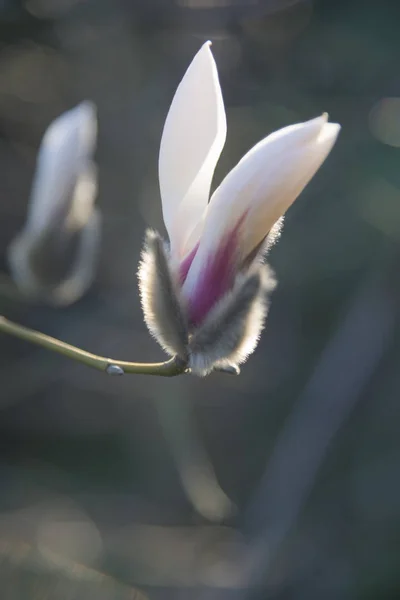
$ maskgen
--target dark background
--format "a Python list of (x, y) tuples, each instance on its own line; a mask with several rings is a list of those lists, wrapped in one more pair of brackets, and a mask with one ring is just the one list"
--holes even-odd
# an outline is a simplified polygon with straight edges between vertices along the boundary
[[(227, 109), (228, 138), (214, 181), (218, 181), (253, 144), (276, 128), (327, 112), (343, 127), (340, 138), (325, 165), (288, 213), (282, 238), (269, 257), (279, 282), (261, 344), (237, 378), (217, 373), (203, 380), (188, 376), (169, 379), (135, 376), (112, 378), (8, 336), (0, 335), (0, 596), (2, 600), (120, 598), (178, 599), (379, 600), (400, 598), (399, 273), (400, 241), (400, 5), (397, 1), (337, 0), (1, 0), (0, 7), (0, 207), (1, 313), (12, 319), (99, 354), (127, 360), (163, 361), (163, 354), (144, 328), (136, 285), (136, 270), (145, 226), (163, 229), (157, 178), (157, 157), (163, 122), (177, 84), (202, 42), (211, 38)], [(103, 215), (103, 239), (98, 276), (90, 292), (74, 306), (59, 310), (31, 304), (18, 295), (9, 280), (5, 249), (23, 224), (38, 145), (50, 120), (87, 97), (97, 103), (99, 123), (97, 159), (100, 170), (99, 205)]]

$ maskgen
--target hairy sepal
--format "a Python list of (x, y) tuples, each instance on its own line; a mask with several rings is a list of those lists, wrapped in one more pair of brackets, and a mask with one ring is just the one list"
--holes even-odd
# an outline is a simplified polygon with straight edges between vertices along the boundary
[(188, 330), (186, 317), (182, 309), (179, 299), (179, 290), (169, 267), (168, 251), (164, 242), (157, 232), (152, 230), (147, 230), (138, 273), (140, 297), (145, 321), (149, 331), (166, 352), (172, 356), (176, 356), (187, 361)]
[(256, 347), (261, 333), (263, 329), (269, 306), (268, 301), (269, 294), (274, 289), (276, 284), (273, 273), (267, 265), (256, 264), (245, 274), (238, 275), (233, 289), (223, 297), (207, 316), (201, 326), (194, 331), (190, 337), (189, 346), (189, 365), (192, 372), (200, 376), (205, 376), (215, 369), (222, 369), (243, 363)]

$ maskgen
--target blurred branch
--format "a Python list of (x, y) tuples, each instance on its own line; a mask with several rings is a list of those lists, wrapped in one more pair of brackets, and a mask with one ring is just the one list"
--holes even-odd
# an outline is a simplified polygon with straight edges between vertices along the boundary
[(165, 402), (165, 391), (157, 395), (155, 403), (158, 413), (160, 425), (177, 469), (184, 493), (196, 511), (204, 518), (210, 521), (219, 522), (235, 514), (236, 508), (219, 484), (218, 479), (204, 444), (198, 431), (196, 420), (193, 413), (193, 404), (187, 401), (190, 392), (187, 388), (189, 381), (179, 380), (170, 390), (170, 397)]
[(0, 579), (2, 583), (2, 590), (6, 590), (3, 598), (56, 598), (54, 590), (57, 590), (57, 598), (96, 598), (96, 600), (148, 600), (147, 596), (140, 590), (115, 578), (63, 556), (45, 549), (40, 549), (29, 543), (19, 542), (12, 539), (2, 538), (0, 542)]
[(88, 366), (99, 370), (105, 372), (110, 375), (121, 375), (125, 373), (134, 374), (152, 375), (168, 377), (178, 376), (188, 371), (185, 363), (179, 359), (175, 357), (167, 361), (159, 363), (138, 363), (116, 360), (109, 358), (96, 355), (88, 352), (49, 336), (31, 329), (12, 322), (0, 315), (0, 331), (13, 336), (43, 347), (49, 350), (63, 355), (68, 358), (82, 363)]
[[(349, 304), (341, 323), (328, 343), (303, 393), (299, 398), (276, 443), (262, 479), (247, 508), (246, 529), (255, 536), (249, 559), (249, 569), (246, 581), (254, 586), (264, 583), (270, 572), (272, 562), (277, 556), (280, 548), (287, 538), (307, 500), (332, 441), (357, 404), (392, 341), (398, 310), (398, 292), (393, 284), (398, 261), (392, 261), (387, 271), (374, 273), (362, 284)], [(254, 597), (253, 591), (247, 598)]]

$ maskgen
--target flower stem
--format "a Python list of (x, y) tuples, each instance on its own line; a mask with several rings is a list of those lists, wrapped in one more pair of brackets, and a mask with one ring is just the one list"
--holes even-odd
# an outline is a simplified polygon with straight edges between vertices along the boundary
[(96, 355), (29, 328), (17, 324), (10, 321), (3, 316), (0, 316), (0, 331), (40, 346), (63, 355), (71, 359), (82, 363), (88, 366), (99, 370), (111, 375), (121, 375), (125, 373), (162, 376), (167, 377), (173, 377), (187, 372), (187, 366), (183, 361), (176, 357), (164, 362), (158, 363), (138, 363), (116, 360)]

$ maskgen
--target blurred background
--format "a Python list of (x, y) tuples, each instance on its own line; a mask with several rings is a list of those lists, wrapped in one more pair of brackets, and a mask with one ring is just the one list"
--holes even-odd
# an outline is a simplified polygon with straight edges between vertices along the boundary
[[(2, 600), (131, 599), (249, 600), (392, 599), (400, 596), (400, 449), (399, 426), (400, 292), (398, 267), (400, 256), (400, 4), (387, 0), (4, 0), (0, 1), (0, 309), (9, 318), (99, 354), (125, 360), (162, 361), (165, 356), (147, 332), (142, 319), (136, 283), (136, 270), (146, 225), (164, 232), (157, 179), (157, 157), (163, 123), (177, 84), (203, 41), (212, 39), (227, 111), (228, 139), (214, 179), (216, 184), (254, 143), (277, 128), (327, 112), (344, 128), (329, 159), (287, 214), (283, 236), (268, 258), (279, 281), (262, 341), (238, 378), (217, 373), (203, 380), (188, 376), (169, 379), (135, 376), (113, 378), (0, 333), (0, 587)], [(7, 247), (24, 224), (38, 147), (45, 129), (54, 118), (86, 98), (98, 106), (99, 205), (103, 220), (101, 252), (96, 280), (87, 295), (68, 308), (51, 308), (23, 297), (11, 282), (6, 256)]]

